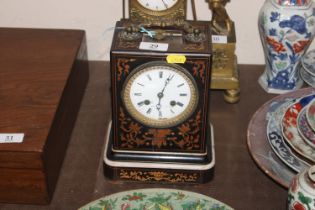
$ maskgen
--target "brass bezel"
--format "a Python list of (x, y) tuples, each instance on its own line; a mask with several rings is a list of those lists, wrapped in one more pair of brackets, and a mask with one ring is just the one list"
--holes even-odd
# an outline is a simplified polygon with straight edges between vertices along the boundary
[[(192, 115), (195, 110), (197, 106), (199, 97), (197, 85), (193, 77), (189, 74), (187, 70), (180, 66), (175, 64), (169, 64), (165, 62), (161, 61), (153, 61), (142, 65), (136, 68), (127, 78), (123, 86), (122, 95), (122, 99), (126, 109), (133, 118), (144, 125), (156, 128), (165, 128), (174, 126), (179, 124), (186, 120), (190, 116)], [(191, 94), (191, 98), (189, 103), (185, 110), (180, 114), (175, 117), (168, 119), (164, 119), (160, 120), (149, 118), (137, 111), (137, 110), (132, 103), (130, 97), (130, 91), (132, 83), (138, 76), (152, 69), (159, 67), (160, 66), (167, 67), (168, 69), (173, 71), (182, 76), (187, 82), (190, 88)]]
[(138, 1), (139, 0), (129, 0), (129, 14), (131, 21), (142, 23), (149, 23), (153, 25), (162, 25), (162, 22), (167, 25), (173, 22), (175, 21), (173, 20), (179, 21), (177, 20), (185, 21), (186, 19), (186, 12), (187, 0), (177, 0), (177, 3), (170, 8), (166, 9), (167, 10), (157, 11), (151, 10), (142, 6)]

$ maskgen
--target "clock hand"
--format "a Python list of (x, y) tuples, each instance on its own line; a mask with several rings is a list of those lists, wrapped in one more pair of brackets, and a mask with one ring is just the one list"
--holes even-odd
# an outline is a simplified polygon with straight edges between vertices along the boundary
[(161, 100), (164, 96), (164, 92), (166, 87), (172, 79), (173, 79), (174, 75), (168, 75), (170, 76), (166, 79), (165, 84), (161, 92), (160, 91), (157, 95), (159, 99), (158, 104), (157, 103), (156, 107), (158, 110), (159, 111), (160, 111), (161, 105)]
[(156, 107), (159, 112), (161, 108), (161, 98), (164, 96), (162, 92), (159, 92), (161, 93), (157, 93), (159, 94), (157, 95), (159, 99), (158, 104), (157, 103)]
[(164, 0), (162, 0), (163, 3), (166, 8), (167, 9), (168, 9), (168, 5), (166, 4)]
[(162, 117), (161, 106), (160, 101), (161, 103), (161, 98), (159, 98), (159, 102), (156, 106), (157, 111), (158, 109), (159, 117)]
[[(171, 75), (166, 79), (165, 84), (161, 92), (159, 92), (163, 94), (166, 87), (172, 79), (173, 79), (174, 75)], [(162, 97), (163, 97), (163, 96), (162, 95)]]

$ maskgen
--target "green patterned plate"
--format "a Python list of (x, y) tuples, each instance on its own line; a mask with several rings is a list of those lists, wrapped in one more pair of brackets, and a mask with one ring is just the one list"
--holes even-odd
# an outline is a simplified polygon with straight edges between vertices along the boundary
[(114, 194), (101, 198), (90, 203), (80, 208), (79, 210), (233, 210), (232, 208), (219, 201), (204, 195), (187, 191), (169, 189), (159, 188), (151, 188), (149, 189), (142, 189), (122, 192)]

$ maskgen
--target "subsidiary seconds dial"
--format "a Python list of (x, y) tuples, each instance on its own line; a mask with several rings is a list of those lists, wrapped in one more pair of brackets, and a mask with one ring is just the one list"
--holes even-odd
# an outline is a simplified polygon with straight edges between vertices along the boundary
[(178, 1), (179, 0), (137, 0), (139, 4), (145, 8), (150, 10), (153, 11), (162, 11), (167, 10), (174, 6)]
[(177, 124), (188, 118), (195, 109), (198, 99), (198, 95), (196, 85), (193, 79), (185, 69), (177, 65), (171, 65), (164, 62), (150, 62), (134, 70), (134, 72), (126, 81), (123, 92), (123, 100), (128, 111), (135, 119), (146, 125), (154, 127), (169, 127)]

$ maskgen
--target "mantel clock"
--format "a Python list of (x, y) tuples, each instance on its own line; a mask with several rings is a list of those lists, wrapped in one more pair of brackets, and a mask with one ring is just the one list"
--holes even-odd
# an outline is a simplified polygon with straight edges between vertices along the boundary
[[(211, 177), (214, 166), (212, 134), (211, 127), (208, 122), (209, 90), (211, 71), (211, 59), (210, 30), (208, 22), (189, 22), (190, 30), (178, 27), (147, 28), (145, 33), (135, 29), (130, 30), (130, 21), (118, 21), (111, 49), (112, 119), (104, 156), (104, 171), (106, 176), (116, 179), (153, 182), (157, 181), (195, 183), (208, 181)], [(172, 4), (177, 5), (172, 1), (164, 1)], [(138, 0), (138, 3), (147, 2)]]

